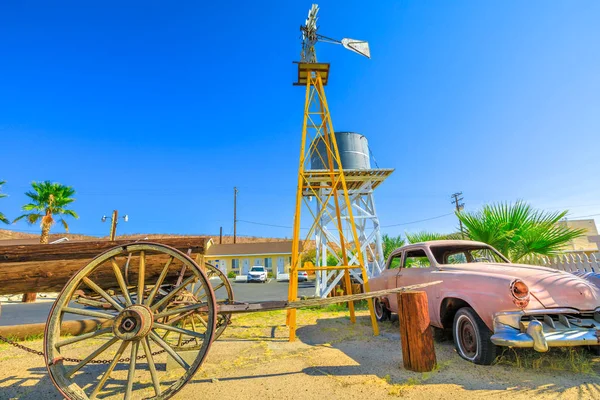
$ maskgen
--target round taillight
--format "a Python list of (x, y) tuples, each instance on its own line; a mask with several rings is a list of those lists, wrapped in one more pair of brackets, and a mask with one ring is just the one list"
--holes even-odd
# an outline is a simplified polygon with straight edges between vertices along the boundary
[(510, 287), (511, 293), (517, 300), (523, 300), (529, 297), (529, 290), (526, 284), (522, 281), (517, 279), (517, 280), (513, 281)]

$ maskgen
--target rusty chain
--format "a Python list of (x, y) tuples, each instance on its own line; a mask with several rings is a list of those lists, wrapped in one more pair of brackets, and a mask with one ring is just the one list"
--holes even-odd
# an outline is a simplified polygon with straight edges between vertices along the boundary
[[(5, 337), (0, 334), (0, 340), (6, 343), (29, 353), (35, 354), (43, 357), (45, 355), (44, 352), (36, 350), (16, 342)], [(96, 364), (109, 364), (114, 360), (90, 360), (89, 363)], [(62, 360), (72, 362), (79, 362), (84, 361), (81, 359), (64, 357)], [(167, 351), (163, 349), (159, 351), (151, 353), (152, 357), (153, 356), (159, 355)], [(127, 362), (132, 361), (130, 357), (126, 358), (118, 359), (118, 362)], [(193, 338), (182, 342), (182, 346), (184, 346), (196, 338)], [(146, 358), (146, 355), (141, 355), (136, 357), (136, 360), (140, 360)]]
[(30, 353), (35, 354), (40, 356), (44, 356), (44, 352), (36, 350), (20, 344), (5, 337), (1, 335), (0, 336), (0, 341), (2, 341), (13, 346)]
[[(4, 336), (0, 335), (0, 341), (4, 342), (29, 353), (44, 357), (45, 353), (42, 351), (36, 350), (16, 342)], [(217, 322), (215, 329), (216, 330), (224, 323), (228, 325), (231, 322), (225, 317), (218, 315)], [(88, 362), (94, 364), (109, 364), (114, 360), (95, 360), (93, 359)], [(84, 359), (64, 357), (60, 360), (71, 362), (80, 362)], [(181, 342), (183, 343), (177, 347), (184, 346), (197, 339), (198, 338), (192, 338)], [(162, 350), (151, 353), (151, 357), (162, 354), (166, 352), (166, 350)], [(131, 361), (130, 357), (118, 359), (118, 362), (125, 363)], [(136, 360), (141, 360), (147, 358), (145, 354), (136, 357)], [(208, 271), (207, 277), (209, 278), (216, 273), (213, 271)], [(185, 270), (185, 265), (182, 271), (182, 274)], [(194, 295), (191, 296), (196, 300)]]

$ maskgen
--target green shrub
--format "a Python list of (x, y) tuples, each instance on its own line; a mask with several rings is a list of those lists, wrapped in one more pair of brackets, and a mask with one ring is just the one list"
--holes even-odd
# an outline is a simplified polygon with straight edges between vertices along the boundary
[(235, 279), (236, 275), (237, 274), (233, 271), (229, 271), (227, 275), (228, 278)]
[(269, 271), (267, 273), (267, 278), (268, 278), (270, 279), (274, 277), (274, 276), (273, 272)]

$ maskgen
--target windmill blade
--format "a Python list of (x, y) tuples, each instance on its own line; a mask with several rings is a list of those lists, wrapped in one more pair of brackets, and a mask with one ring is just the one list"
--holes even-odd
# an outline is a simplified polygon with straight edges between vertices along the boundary
[(308, 16), (305, 22), (305, 26), (308, 30), (315, 31), (317, 30), (317, 25), (316, 27), (317, 19), (317, 14), (319, 10), (318, 5), (314, 3), (308, 13)]
[(366, 57), (370, 59), (370, 51), (368, 42), (354, 39), (346, 38), (341, 39), (341, 44), (347, 49), (357, 53)]

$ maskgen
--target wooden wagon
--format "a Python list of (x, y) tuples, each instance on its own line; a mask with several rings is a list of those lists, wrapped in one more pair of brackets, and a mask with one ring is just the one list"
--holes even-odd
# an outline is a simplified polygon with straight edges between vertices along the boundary
[[(203, 262), (205, 238), (180, 239), (161, 239), (160, 243), (140, 242), (74, 242), (52, 245), (4, 246), (0, 249), (0, 295), (30, 292), (60, 292), (49, 314), (44, 333), (44, 357), (51, 380), (66, 399), (85, 400), (105, 397), (104, 389), (112, 374), (126, 363), (127, 375), (120, 387), (125, 399), (142, 396), (157, 399), (169, 399), (187, 383), (202, 364), (213, 341), (219, 337), (231, 321), (231, 315), (235, 313), (294, 308), (375, 297), (409, 288), (325, 299), (288, 302), (236, 303), (230, 283), (220, 270)], [(74, 317), (95, 319), (94, 329), (70, 334), (65, 330), (66, 320)], [(158, 368), (157, 358), (170, 358), (181, 367), (169, 370)], [(95, 349), (81, 359), (75, 356), (86, 342), (96, 344)], [(142, 382), (135, 370), (147, 370), (148, 382)]]

